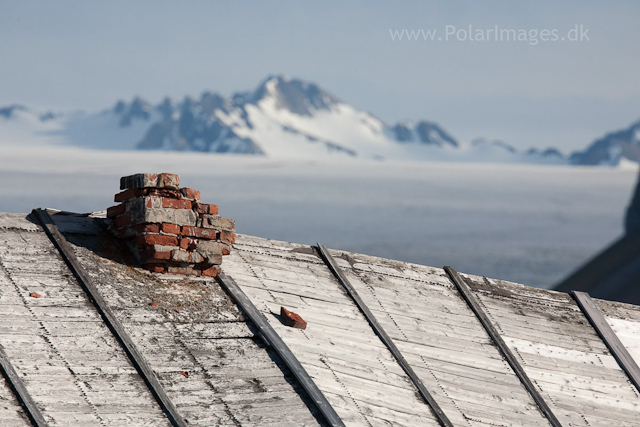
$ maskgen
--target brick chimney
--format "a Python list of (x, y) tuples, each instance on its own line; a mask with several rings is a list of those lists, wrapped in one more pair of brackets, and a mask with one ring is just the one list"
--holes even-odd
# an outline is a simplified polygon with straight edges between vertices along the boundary
[(155, 174), (141, 173), (120, 178), (120, 186), (121, 192), (115, 195), (114, 201), (121, 203), (107, 209), (107, 217), (114, 221), (110, 228), (119, 238), (126, 239), (144, 268), (152, 272), (193, 275), (216, 276), (222, 261), (222, 256), (230, 254), (230, 245), (235, 242), (235, 221), (218, 215), (218, 206), (200, 202), (200, 192), (190, 188), (179, 188), (179, 175), (169, 173)]

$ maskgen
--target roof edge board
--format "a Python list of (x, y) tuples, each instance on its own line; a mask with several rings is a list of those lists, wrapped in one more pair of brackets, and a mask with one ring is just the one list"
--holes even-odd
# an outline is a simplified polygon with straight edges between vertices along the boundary
[(233, 278), (221, 272), (216, 278), (218, 282), (240, 307), (242, 310), (257, 328), (260, 336), (266, 344), (275, 351), (287, 366), (314, 403), (324, 418), (331, 426), (338, 427), (345, 427), (344, 423), (321, 391), (296, 357), (278, 334), (238, 285)]
[(466, 283), (456, 270), (449, 266), (445, 266), (444, 269), (448, 276), (469, 306), (513, 370), (549, 422), (554, 427), (563, 427), (540, 393), (535, 387), (522, 366), (515, 357), (513, 353), (502, 338), (500, 334), (489, 318), (487, 314), (482, 308), (478, 300)]
[(444, 427), (454, 427), (451, 422), (429, 391), (425, 386), (389, 336), (366, 305), (353, 286), (340, 269), (332, 256), (326, 247), (318, 243), (317, 247), (322, 259), (333, 274), (345, 289), (356, 305), (363, 314), (376, 334), (388, 349), (416, 387), (423, 399), (431, 408), (440, 424)]
[(588, 293), (579, 291), (574, 291), (570, 293), (576, 301), (582, 312), (596, 331), (616, 360), (621, 369), (625, 372), (638, 391), (640, 392), (640, 369), (635, 361), (607, 321), (604, 315), (596, 306)]
[(144, 381), (165, 414), (174, 427), (184, 427), (188, 426), (165, 391), (151, 367), (140, 353), (120, 322), (113, 313), (84, 269), (75, 255), (69, 243), (58, 229), (48, 212), (41, 209), (35, 209), (31, 212), (43, 228), (47, 235), (58, 251), (80, 285), (93, 303), (105, 323), (111, 331)]

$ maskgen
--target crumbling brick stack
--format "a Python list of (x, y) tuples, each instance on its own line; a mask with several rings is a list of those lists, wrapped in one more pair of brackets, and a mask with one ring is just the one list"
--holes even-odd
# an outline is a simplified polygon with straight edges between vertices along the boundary
[(179, 188), (179, 175), (164, 173), (162, 174), (137, 174), (120, 178), (120, 187), (123, 191), (115, 195), (114, 201), (122, 203), (107, 209), (107, 217), (114, 220), (112, 229), (119, 238), (127, 239), (144, 268), (153, 272), (195, 275), (216, 276), (222, 261), (222, 256), (230, 254), (230, 244), (235, 243), (235, 221), (218, 215), (218, 206), (200, 202), (200, 192), (190, 188)]

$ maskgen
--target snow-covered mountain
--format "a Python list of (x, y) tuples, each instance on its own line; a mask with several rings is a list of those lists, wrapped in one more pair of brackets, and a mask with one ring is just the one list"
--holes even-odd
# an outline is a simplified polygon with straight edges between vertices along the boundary
[(355, 109), (313, 83), (280, 76), (266, 78), (255, 90), (236, 94), (228, 98), (209, 92), (203, 93), (199, 99), (186, 98), (179, 103), (168, 98), (156, 106), (136, 97), (130, 102), (119, 101), (113, 108), (94, 114), (77, 113), (55, 114), (49, 113), (39, 114), (19, 105), (0, 109), (0, 144), (14, 143), (29, 144), (62, 144), (101, 149), (185, 150), (206, 152), (263, 155), (275, 158), (312, 158), (335, 157), (379, 159), (552, 163), (567, 162), (557, 150), (519, 152), (504, 142), (479, 139), (470, 144), (462, 144), (437, 124), (429, 121), (405, 122), (389, 125), (369, 113)]
[(583, 151), (571, 153), (570, 162), (574, 164), (585, 165), (611, 165), (616, 166), (624, 159), (634, 162), (640, 162), (640, 120), (630, 125), (628, 128), (607, 134), (603, 137), (595, 141)]

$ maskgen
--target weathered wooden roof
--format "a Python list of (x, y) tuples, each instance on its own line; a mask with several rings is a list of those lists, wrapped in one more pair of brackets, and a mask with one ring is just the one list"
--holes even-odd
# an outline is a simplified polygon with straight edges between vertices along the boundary
[[(189, 426), (330, 425), (282, 351), (264, 341), (263, 328), (272, 328), (346, 426), (436, 426), (446, 424), (419, 391), (415, 381), (398, 362), (401, 355), (452, 426), (545, 426), (557, 421), (562, 426), (635, 426), (640, 415), (640, 393), (571, 295), (462, 274), (463, 285), (456, 284), (445, 270), (335, 250), (328, 252), (369, 313), (392, 342), (388, 346), (374, 330), (371, 321), (313, 247), (240, 235), (222, 269), (264, 317), (252, 322), (222, 281), (154, 274), (137, 268), (125, 245), (106, 233), (93, 218), (65, 215), (51, 215), (79, 263), (158, 380), (159, 384)], [(48, 425), (172, 425), (127, 352), (81, 284), (41, 226), (20, 214), (0, 214), (0, 344), (11, 366)], [(640, 307), (594, 299), (595, 304), (633, 359), (640, 363)], [(0, 381), (0, 425), (32, 425), (10, 380)], [(286, 327), (279, 315), (282, 306), (300, 315), (309, 324), (305, 330)], [(467, 286), (481, 313), (474, 312), (459, 286)], [(489, 335), (479, 316), (484, 315), (499, 337)], [(536, 393), (553, 416), (542, 411)], [(515, 374), (520, 367), (525, 378)], [(526, 378), (534, 388), (525, 388)]]

